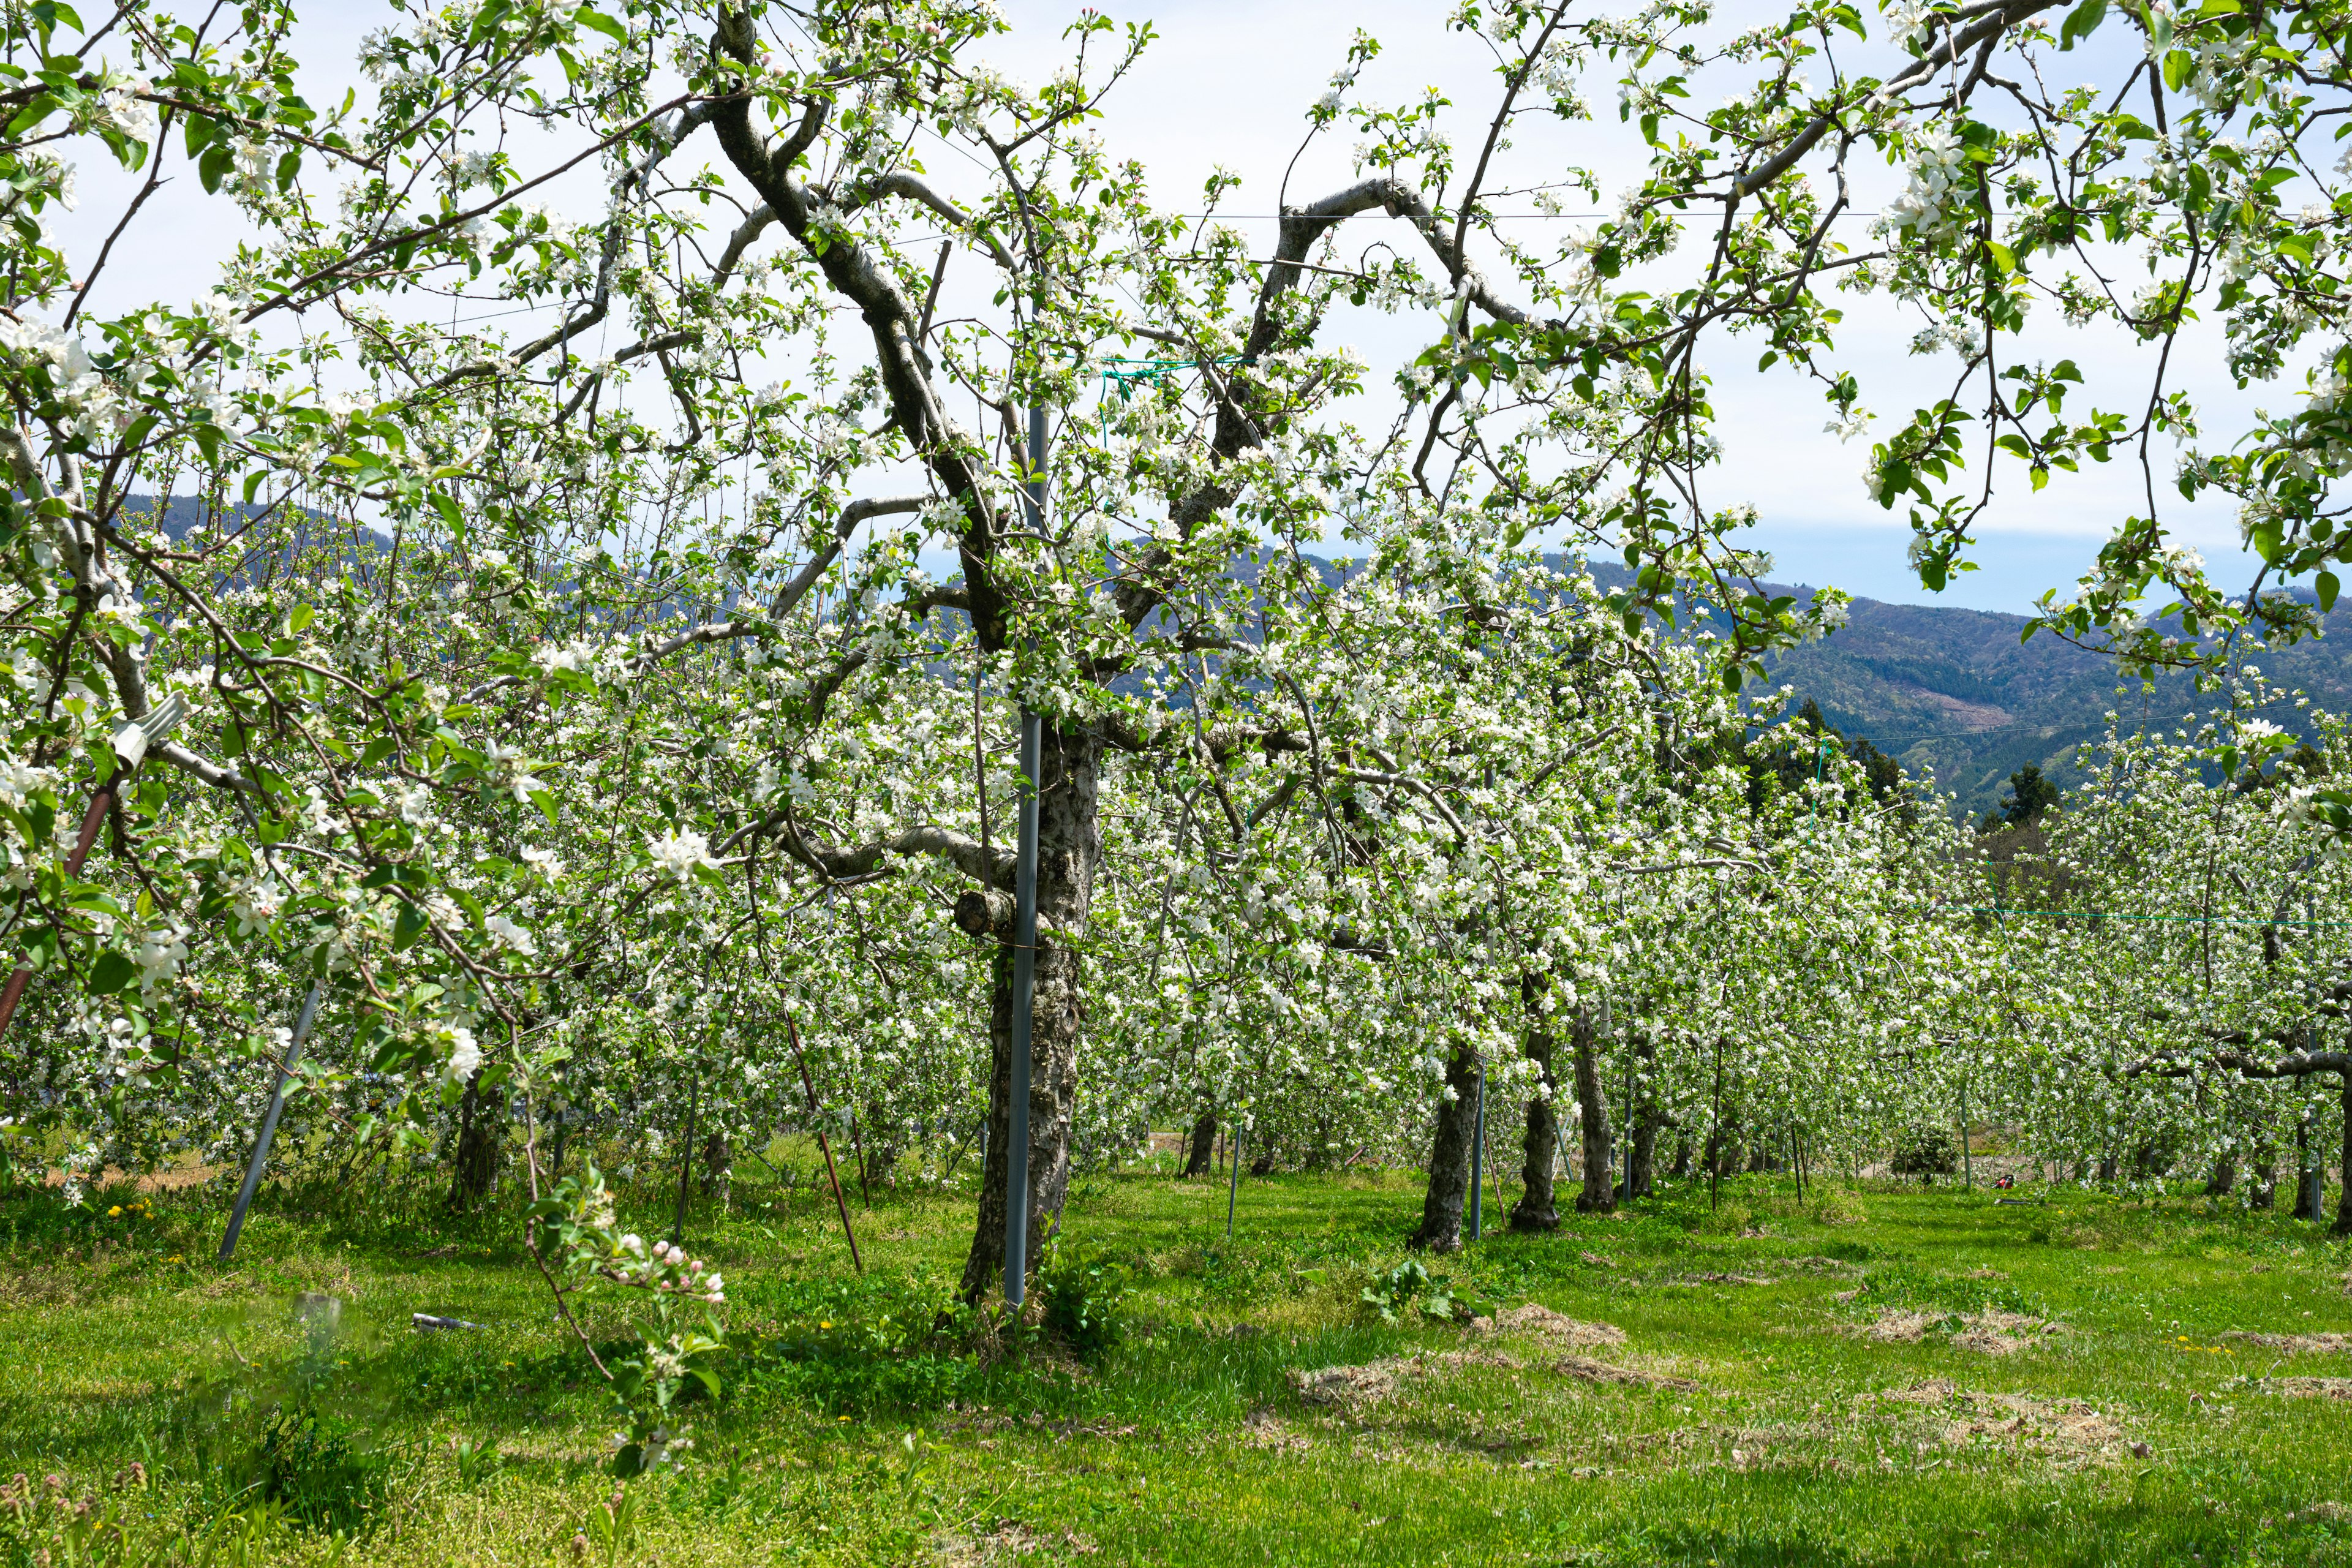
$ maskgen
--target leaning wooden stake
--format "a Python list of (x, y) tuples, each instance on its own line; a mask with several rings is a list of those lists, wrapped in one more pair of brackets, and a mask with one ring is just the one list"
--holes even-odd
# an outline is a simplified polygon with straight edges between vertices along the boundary
[[(850, 1217), (825, 1134), (820, 1126), (815, 1130), (840, 1217), (856, 1271), (862, 1275), (863, 1268)], [(797, 1034), (796, 1024), (788, 1011), (786, 1020), (791, 1040), (803, 1075), (809, 1110), (814, 1122), (820, 1113), (812, 1077)]]

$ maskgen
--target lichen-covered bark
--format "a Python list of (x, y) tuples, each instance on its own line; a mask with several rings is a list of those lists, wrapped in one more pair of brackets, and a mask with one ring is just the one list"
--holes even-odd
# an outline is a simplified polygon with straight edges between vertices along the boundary
[(1189, 1136), (1187, 1152), (1181, 1173), (1185, 1178), (1207, 1175), (1213, 1171), (1214, 1149), (1218, 1124), (1213, 1110), (1204, 1110), (1193, 1124)]
[(1611, 1213), (1615, 1207), (1613, 1150), (1607, 1101), (1601, 1080), (1599, 1038), (1589, 1009), (1580, 1005), (1572, 1016), (1571, 1035), (1574, 1051), (1574, 1071), (1580, 1110), (1583, 1171), (1582, 1187), (1576, 1203), (1578, 1212)]
[[(1033, 1274), (1048, 1240), (1057, 1227), (1067, 1191), (1078, 1042), (1082, 1020), (1082, 970), (1078, 953), (1048, 933), (1084, 930), (1101, 851), (1097, 795), (1100, 741), (1082, 728), (1061, 729), (1048, 723), (1041, 740), (1037, 896), (1040, 927), (1035, 960), (1031, 1033), (1032, 1071), (1029, 1113), (1028, 1271)], [(1000, 943), (992, 972), (990, 1131), (978, 1221), (961, 1284), (964, 1297), (976, 1301), (1003, 1269), (1011, 1099), (1012, 946)]]
[(701, 1153), (702, 1168), (699, 1185), (705, 1194), (716, 1197), (723, 1208), (728, 1204), (731, 1191), (731, 1148), (723, 1131), (712, 1131), (705, 1141)]
[(2324, 1179), (2312, 1160), (2308, 1118), (2299, 1118), (2295, 1134), (2298, 1173), (2296, 1197), (2292, 1217), (2298, 1220), (2315, 1222), (2322, 1218)]
[(1635, 1093), (1634, 1129), (1627, 1190), (1621, 1195), (1627, 1200), (1653, 1196), (1654, 1192), (1657, 1141), (1664, 1121), (1652, 1087), (1656, 1052), (1655, 1042), (1644, 1039), (1635, 1048), (1639, 1066)]
[(1444, 1254), (1460, 1249), (1463, 1215), (1473, 1174), (1474, 1134), (1480, 1086), (1479, 1060), (1475, 1050), (1466, 1044), (1458, 1047), (1446, 1064), (1446, 1082), (1452, 1097), (1438, 1107), (1423, 1220), (1408, 1240), (1411, 1247)]
[(1508, 1226), (1514, 1231), (1540, 1232), (1554, 1230), (1559, 1225), (1553, 1173), (1557, 1163), (1559, 1134), (1555, 1105), (1559, 1082), (1552, 1064), (1557, 1042), (1544, 1016), (1536, 1007), (1544, 986), (1540, 978), (1529, 973), (1522, 977), (1522, 994), (1528, 1018), (1524, 1048), (1527, 1058), (1537, 1065), (1542, 1091), (1528, 1101), (1523, 1145), (1522, 1194), (1508, 1215)]
[(2339, 1175), (2341, 1183), (2336, 1217), (2331, 1230), (2337, 1235), (2352, 1234), (2352, 1072), (2343, 1076), (2342, 1100), (2342, 1135), (2339, 1158)]
[(452, 1163), (452, 1188), (449, 1200), (451, 1208), (467, 1211), (485, 1200), (495, 1188), (499, 1161), (500, 1130), (487, 1111), (480, 1090), (481, 1071), (478, 1069), (468, 1080), (460, 1106), (460, 1123)]

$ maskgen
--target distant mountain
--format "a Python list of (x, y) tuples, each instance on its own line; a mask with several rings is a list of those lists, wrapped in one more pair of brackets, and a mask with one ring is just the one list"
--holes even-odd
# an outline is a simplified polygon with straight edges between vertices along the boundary
[[(2122, 679), (2113, 660), (2041, 634), (2021, 644), (2025, 617), (1951, 607), (1896, 605), (1857, 598), (1848, 626), (1825, 641), (1781, 653), (1769, 662), (1769, 679), (1815, 700), (1833, 726), (1861, 735), (1957, 796), (1958, 806), (1979, 818), (2002, 797), (2010, 773), (2032, 762), (2063, 784), (2076, 783), (2075, 747), (2104, 733), (2112, 710), (2126, 730), (2179, 726), (2185, 714), (2210, 706), (2184, 675), (2162, 676), (2147, 691), (2140, 681)], [(2352, 637), (2339, 635), (2352, 621), (2352, 611), (2341, 610), (2326, 618), (2331, 636), (2246, 655), (2273, 682), (2307, 693), (2315, 707), (2352, 713)]]

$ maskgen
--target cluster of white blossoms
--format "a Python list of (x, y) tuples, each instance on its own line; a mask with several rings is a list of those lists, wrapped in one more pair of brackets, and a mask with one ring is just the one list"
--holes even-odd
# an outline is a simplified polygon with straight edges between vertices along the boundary
[(1949, 126), (1937, 124), (1920, 134), (1914, 140), (1907, 187), (1889, 203), (1875, 226), (1883, 233), (1900, 233), (1920, 241), (1935, 243), (1956, 237), (1967, 216), (1966, 156), (1960, 141)]

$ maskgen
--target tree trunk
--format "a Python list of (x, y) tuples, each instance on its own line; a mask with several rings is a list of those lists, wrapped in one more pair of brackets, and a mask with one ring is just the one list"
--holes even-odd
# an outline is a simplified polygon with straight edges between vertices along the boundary
[(1636, 1047), (1636, 1055), (1641, 1066), (1637, 1081), (1643, 1085), (1636, 1094), (1637, 1107), (1626, 1199), (1645, 1198), (1654, 1196), (1657, 1142), (1664, 1119), (1646, 1079), (1655, 1062), (1655, 1043), (1644, 1040)]
[(1407, 1241), (1414, 1248), (1447, 1254), (1460, 1249), (1462, 1220), (1471, 1181), (1477, 1100), (1481, 1089), (1478, 1056), (1466, 1042), (1457, 1047), (1446, 1065), (1445, 1080), (1452, 1096), (1438, 1106), (1423, 1221)]
[(1529, 1015), (1524, 1048), (1527, 1058), (1537, 1065), (1541, 1089), (1527, 1104), (1521, 1194), (1508, 1215), (1508, 1227), (1517, 1232), (1555, 1231), (1559, 1225), (1553, 1173), (1558, 1160), (1559, 1135), (1555, 1106), (1558, 1086), (1553, 1062), (1556, 1040), (1536, 1005), (1545, 988), (1542, 980), (1531, 973), (1522, 975), (1522, 995)]
[[(1037, 891), (1040, 927), (1035, 952), (1031, 1037), (1032, 1071), (1029, 1112), (1027, 1271), (1034, 1273), (1061, 1215), (1067, 1191), (1078, 1038), (1082, 1022), (1082, 976), (1078, 952), (1050, 933), (1084, 931), (1101, 853), (1097, 790), (1100, 741), (1082, 728), (1063, 729), (1047, 722), (1041, 734)], [(992, 965), (990, 1135), (976, 1229), (961, 1282), (964, 1300), (976, 1302), (1003, 1269), (1009, 1163), (1013, 949), (1009, 940), (999, 942)]]
[(731, 1190), (731, 1150), (723, 1131), (713, 1131), (703, 1142), (701, 1188), (706, 1194), (716, 1197), (722, 1208), (728, 1204)]
[(1687, 1179), (1691, 1172), (1695, 1152), (1692, 1139), (1685, 1133), (1678, 1141), (1674, 1160), (1669, 1173), (1671, 1178), (1678, 1181)]
[(1188, 1178), (1208, 1175), (1213, 1173), (1218, 1124), (1216, 1115), (1212, 1109), (1202, 1112), (1191, 1131), (1181, 1175)]
[(2332, 1228), (2333, 1233), (2339, 1235), (2352, 1234), (2352, 1073), (2343, 1076), (2341, 1103), (2343, 1112), (2339, 1163), (2340, 1187), (2336, 1218)]
[(1576, 1204), (1577, 1212), (1612, 1213), (1615, 1207), (1613, 1151), (1608, 1109), (1601, 1079), (1598, 1040), (1589, 1010), (1580, 1005), (1572, 1016), (1571, 1026), (1584, 1170), (1582, 1186)]
[(2204, 1196), (2226, 1196), (2234, 1190), (2237, 1173), (2237, 1163), (2234, 1155), (2223, 1155), (2218, 1159), (2204, 1190)]
[(453, 1178), (449, 1204), (454, 1210), (469, 1210), (487, 1198), (495, 1187), (499, 1157), (499, 1131), (486, 1114), (480, 1091), (481, 1069), (478, 1068), (468, 1080), (461, 1103), (460, 1127), (453, 1161)]
[(2299, 1118), (2295, 1137), (2297, 1154), (2297, 1190), (2295, 1205), (2292, 1216), (2297, 1220), (2315, 1222), (2322, 1218), (2323, 1186), (2311, 1157), (2308, 1116)]
[(895, 1127), (875, 1106), (869, 1105), (861, 1118), (860, 1125), (866, 1137), (865, 1151), (868, 1179), (873, 1184), (895, 1188), (896, 1167), (901, 1153)]

